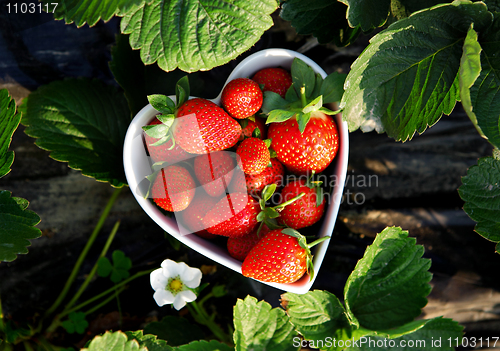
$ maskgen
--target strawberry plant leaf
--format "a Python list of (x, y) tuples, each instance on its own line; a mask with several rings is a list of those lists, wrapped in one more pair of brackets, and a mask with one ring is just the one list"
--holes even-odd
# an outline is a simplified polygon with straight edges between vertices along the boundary
[(94, 178), (98, 181), (108, 182), (115, 187), (123, 187), (126, 183), (123, 167), (123, 142), (127, 128), (130, 122), (130, 112), (123, 94), (113, 87), (107, 86), (98, 80), (80, 79), (70, 79), (62, 81), (55, 81), (39, 88), (27, 97), (20, 108), (23, 113), (21, 123), (27, 127), (24, 133), (36, 139), (36, 145), (45, 150), (50, 151), (50, 156), (56, 160), (68, 163), (71, 168), (81, 170), (82, 174)]
[(345, 14), (347, 10), (346, 6), (340, 2), (327, 0), (311, 0), (307, 1), (301, 0), (287, 0), (282, 6), (280, 17), (287, 21), (290, 21), (292, 26), (296, 29), (297, 33), (303, 35), (313, 34), (322, 45), (333, 41), (337, 46), (347, 46), (355, 40), (360, 32), (359, 27), (353, 28), (349, 27)]
[(171, 1), (159, 0), (152, 0), (150, 4), (135, 7), (126, 13), (121, 22), (121, 31), (125, 34), (130, 34), (130, 42), (132, 49), (141, 49), (141, 58), (145, 65), (156, 63), (165, 71), (171, 71), (178, 68), (186, 72), (192, 72), (200, 70), (208, 70), (228, 62), (249, 49), (260, 39), (263, 33), (274, 24), (270, 15), (277, 9), (277, 0), (266, 0), (255, 2), (250, 2), (246, 0), (233, 0), (229, 1), (217, 0), (175, 0)]
[(269, 115), (266, 121), (266, 124), (276, 122), (283, 122), (293, 117), (296, 113), (297, 112), (286, 110), (272, 110), (269, 114)]
[(350, 27), (354, 28), (359, 26), (363, 32), (368, 32), (377, 27), (384, 25), (389, 15), (391, 0), (383, 0), (375, 2), (364, 0), (338, 0), (348, 6), (347, 13), (347, 19)]
[[(488, 240), (498, 243), (500, 243), (500, 188), (499, 184), (500, 174), (500, 161), (491, 156), (479, 159), (478, 164), (469, 168), (466, 176), (462, 177), (462, 184), (458, 190), (460, 197), (465, 201), (464, 210), (468, 215), (472, 219), (476, 222), (475, 231)], [(500, 253), (498, 245), (496, 251)]]
[(145, 347), (149, 351), (173, 351), (174, 349), (173, 347), (169, 346), (165, 340), (157, 339), (157, 335), (144, 334), (143, 329), (138, 331), (126, 331), (125, 333), (129, 341), (134, 340), (138, 342), (140, 347)]
[(330, 338), (336, 338), (337, 340), (351, 328), (345, 309), (336, 296), (327, 291), (315, 290), (302, 295), (291, 293), (286, 293), (282, 296), (281, 303), (290, 317), (290, 321), (294, 327), (305, 339), (314, 341), (327, 340)]
[(147, 97), (149, 102), (152, 106), (154, 108), (159, 112), (163, 114), (171, 114), (175, 112), (175, 103), (167, 96), (159, 94), (153, 94), (155, 95), (150, 95)]
[[(486, 31), (481, 33), (480, 44), (478, 42), (476, 30), (471, 29), (464, 46), (464, 53), (462, 58), (461, 75), (464, 81), (461, 87), (462, 93), (462, 103), (471, 120), (482, 135), (486, 137), (491, 144), (500, 149), (500, 47), (497, 42), (500, 42), (500, 13), (495, 13), (493, 24)], [(468, 72), (469, 76), (465, 76)]]
[(16, 113), (16, 103), (10, 96), (7, 89), (0, 89), (0, 178), (9, 173), (14, 160), (14, 152), (8, 150), (14, 133), (19, 125), (21, 117), (21, 113)]
[[(284, 110), (288, 107), (289, 103), (290, 102), (284, 99), (278, 94), (274, 92), (270, 91), (266, 91), (262, 94), (264, 95), (262, 107), (261, 108), (263, 113), (267, 114), (273, 110)], [(242, 128), (244, 128), (243, 125)]]
[(323, 80), (319, 94), (323, 96), (323, 103), (325, 104), (335, 102), (340, 102), (342, 98), (344, 91), (344, 84), (347, 74), (343, 74), (336, 72), (330, 74)]
[(61, 322), (61, 324), (66, 331), (71, 334), (74, 334), (75, 332), (79, 334), (83, 334), (88, 326), (88, 322), (86, 320), (86, 314), (83, 312), (71, 312), (68, 316), (68, 320)]
[(115, 250), (112, 254), (113, 265), (107, 257), (101, 257), (98, 261), (97, 274), (101, 277), (105, 277), (110, 276), (110, 278), (113, 283), (117, 283), (129, 277), (130, 276), (129, 271), (132, 266), (131, 260), (120, 250)]
[[(148, 348), (142, 345), (139, 345), (138, 341), (134, 339), (128, 340), (127, 334), (120, 331), (114, 332), (106, 331), (104, 334), (96, 336), (90, 343), (87, 348), (82, 348), (81, 351), (148, 351)], [(164, 347), (166, 348), (158, 348), (154, 351), (170, 351), (171, 348)]]
[(75, 23), (79, 28), (85, 24), (93, 26), (101, 19), (106, 22), (116, 15), (119, 15), (126, 12), (131, 9), (133, 5), (139, 5), (144, 4), (144, 0), (104, 0), (100, 1), (90, 0), (42, 0), (42, 2), (48, 6), (50, 12), (54, 14), (55, 19), (64, 20), (66, 24)]
[(396, 227), (388, 227), (378, 234), (372, 245), (367, 248), (363, 257), (357, 264), (354, 270), (349, 277), (344, 290), (347, 312), (350, 320), (360, 326), (373, 330), (383, 330), (399, 326), (411, 321), (420, 314), (427, 301), (426, 296), (432, 291), (429, 283), (432, 274), (428, 272), (430, 265), (430, 260), (422, 258), (424, 250), (422, 246), (415, 244), (416, 240), (408, 236), (408, 232)]
[(181, 106), (184, 102), (188, 100), (190, 95), (190, 88), (188, 76), (186, 75), (180, 79), (176, 85), (176, 98), (177, 106)]
[(248, 296), (243, 300), (239, 299), (234, 308), (234, 342), (236, 351), (249, 349), (274, 351), (297, 350), (297, 346), (293, 346), (292, 340), (296, 335), (292, 325), (284, 311), (279, 308), (272, 309), (270, 305), (264, 301), (257, 302), (254, 297)]
[(31, 245), (29, 240), (41, 237), (41, 231), (35, 227), (40, 221), (40, 217), (35, 213), (27, 209), (29, 202), (23, 198), (11, 197), (11, 192), (4, 190), (0, 190), (0, 261), (5, 261), (9, 262), (15, 260), (18, 254), (24, 254), (28, 253), (27, 247)]
[(420, 11), (405, 19), (396, 22), (372, 38), (370, 44), (355, 62), (346, 79), (345, 88), (340, 107), (351, 131), (361, 128), (364, 132), (376, 129), (379, 133), (385, 130), (390, 137), (404, 141), (412, 137), (415, 132), (421, 133), (438, 121), (443, 114), (450, 114), (459, 98), (458, 74), (464, 41), (471, 22), (477, 30), (485, 29), (491, 22), (492, 17), (482, 2), (455, 1), (451, 4), (443, 4), (430, 9)]
[(313, 92), (316, 84), (316, 75), (313, 69), (309, 66), (303, 61), (298, 58), (294, 58), (291, 68), (291, 73), (293, 85), (292, 86), (295, 90), (296, 95), (300, 97), (301, 95), (301, 89), (305, 87), (306, 98), (310, 98)]
[(174, 350), (179, 351), (232, 351), (235, 349), (224, 343), (220, 342), (216, 340), (205, 341), (204, 339), (199, 341), (195, 341), (188, 344), (179, 346)]

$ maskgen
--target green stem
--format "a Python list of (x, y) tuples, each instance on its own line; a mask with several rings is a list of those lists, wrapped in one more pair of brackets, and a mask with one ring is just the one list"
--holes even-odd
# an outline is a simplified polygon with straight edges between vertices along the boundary
[(83, 262), (105, 221), (113, 205), (116, 201), (120, 193), (122, 188), (115, 189), (104, 210), (98, 222), (79, 257), (76, 263), (61, 292), (56, 300), (50, 308), (46, 311), (45, 316), (47, 316), (54, 312), (59, 306), (62, 302), (66, 296), (71, 286), (74, 281)]
[(305, 89), (305, 86), (302, 86), (300, 89), (300, 91), (302, 107), (303, 108), (307, 106), (307, 101)]
[(2, 304), (1, 297), (0, 299), (0, 332), (3, 332), (5, 329), (4, 314), (3, 316)]
[(306, 194), (303, 192), (301, 193), (295, 197), (278, 205), (273, 208), (277, 210), (278, 210), (283, 208), (288, 205), (294, 202), (304, 196)]
[(85, 290), (95, 275), (98, 267), (98, 263), (99, 259), (105, 256), (118, 230), (121, 221), (117, 221), (114, 226), (100, 255), (99, 258), (94, 265), (92, 269), (81, 286), (77, 292), (70, 301), (65, 307), (63, 311), (64, 312), (72, 307), (81, 295)]
[[(126, 288), (124, 287), (123, 287), (120, 289), (115, 290), (115, 294), (114, 294), (110, 296), (106, 299), (101, 302), (92, 308), (84, 312), (86, 315), (90, 314), (94, 312), (100, 308), (104, 306), (116, 298), (117, 298), (118, 294), (119, 294)], [(121, 311), (120, 314), (121, 316)]]
[(34, 349), (33, 349), (28, 341), (23, 341), (23, 345), (25, 349), (25, 351), (34, 351)]
[(219, 340), (223, 342), (232, 343), (231, 339), (213, 320), (207, 313), (203, 307), (203, 306), (197, 304), (195, 300), (187, 305), (192, 315), (196, 319), (202, 324), (208, 327), (212, 332)]

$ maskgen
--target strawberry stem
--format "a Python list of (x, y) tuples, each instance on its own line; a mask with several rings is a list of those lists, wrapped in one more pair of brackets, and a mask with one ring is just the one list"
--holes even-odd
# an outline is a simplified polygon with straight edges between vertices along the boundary
[(322, 237), (308, 244), (307, 243), (308, 248), (311, 248), (316, 245), (331, 238), (330, 236), (324, 236), (326, 237)]
[(295, 197), (278, 205), (273, 208), (278, 211), (283, 209), (286, 206), (294, 202), (304, 196), (306, 194), (303, 192), (301, 193)]
[(307, 106), (307, 102), (305, 90), (305, 86), (303, 86), (300, 88), (300, 92), (301, 98), (302, 108), (305, 108)]

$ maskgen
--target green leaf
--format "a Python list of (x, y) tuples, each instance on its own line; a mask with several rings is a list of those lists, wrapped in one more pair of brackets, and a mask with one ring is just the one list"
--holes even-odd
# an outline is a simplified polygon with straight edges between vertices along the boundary
[(297, 346), (293, 346), (292, 341), (296, 334), (286, 315), (282, 309), (278, 308), (272, 309), (270, 305), (264, 301), (257, 302), (254, 297), (248, 296), (243, 300), (239, 299), (234, 308), (234, 325), (235, 329), (234, 334), (235, 350), (263, 350), (272, 351), (297, 350)]
[(350, 27), (353, 28), (360, 26), (363, 32), (367, 32), (375, 28), (382, 26), (386, 21), (389, 15), (391, 0), (382, 0), (375, 2), (368, 0), (338, 0), (348, 6), (347, 13), (347, 19)]
[(125, 185), (126, 181), (123, 169), (123, 142), (130, 120), (130, 112), (123, 94), (113, 87), (104, 85), (100, 80), (78, 79), (69, 79), (62, 81), (56, 81), (42, 87), (31, 93), (20, 108), (23, 113), (22, 123), (27, 127), (25, 133), (36, 139), (36, 145), (43, 149), (51, 151), (50, 156), (56, 160), (69, 163), (69, 167), (82, 171), (82, 174), (94, 178), (99, 181), (108, 182), (115, 187), (121, 187)]
[(311, 113), (312, 112), (317, 111), (322, 107), (323, 103), (323, 99), (321, 95), (317, 97), (305, 106), (302, 111), (305, 114)]
[(466, 176), (462, 177), (462, 184), (458, 190), (460, 197), (465, 201), (464, 210), (468, 215), (472, 219), (476, 222), (475, 231), (488, 240), (498, 243), (500, 242), (500, 161), (492, 157), (486, 157), (478, 160), (478, 164), (469, 168)]
[(228, 1), (218, 0), (175, 0), (171, 1), (159, 0), (154, 0), (149, 4), (135, 7), (124, 16), (121, 22), (121, 31), (125, 34), (130, 34), (130, 42), (132, 49), (141, 49), (141, 58), (144, 64), (152, 64), (156, 62), (164, 71), (171, 71), (177, 68), (187, 72), (192, 72), (200, 70), (209, 70), (217, 66), (227, 63), (252, 47), (261, 37), (263, 33), (274, 24), (270, 15), (277, 9), (277, 0), (265, 0), (256, 2), (244, 0), (232, 0)]
[(97, 273), (100, 277), (106, 277), (110, 275), (111, 282), (117, 283), (129, 277), (130, 276), (129, 271), (132, 266), (131, 259), (126, 256), (121, 250), (115, 250), (112, 254), (113, 265), (106, 257), (102, 257), (98, 260), (98, 264)]
[(290, 318), (290, 321), (294, 327), (305, 339), (314, 341), (325, 340), (332, 337), (337, 338), (346, 330), (350, 330), (351, 327), (346, 315), (346, 311), (338, 299), (328, 291), (314, 290), (302, 295), (291, 293), (285, 293), (282, 297), (282, 304)]
[(295, 28), (298, 34), (305, 35), (311, 34), (315, 36), (322, 45), (333, 41), (337, 46), (346, 46), (352, 43), (356, 39), (360, 32), (359, 27), (353, 28), (349, 27), (346, 17), (347, 7), (340, 2), (328, 0), (311, 0), (307, 1), (299, 0), (287, 0), (282, 5), (282, 9), (279, 16), (290, 23)]
[(148, 324), (144, 329), (144, 333), (156, 335), (160, 339), (166, 340), (170, 346), (177, 346), (189, 343), (190, 342), (204, 338), (203, 331), (196, 325), (191, 323), (184, 318), (173, 316), (166, 316), (159, 322), (153, 322)]
[(28, 253), (27, 246), (31, 246), (29, 240), (37, 238), (41, 236), (41, 231), (35, 227), (40, 221), (40, 217), (35, 213), (27, 209), (29, 202), (21, 198), (11, 197), (10, 191), (0, 190), (0, 261), (5, 261), (9, 262), (15, 260), (18, 254), (24, 254)]
[(177, 106), (181, 106), (184, 102), (188, 100), (190, 95), (190, 88), (188, 76), (184, 76), (177, 82), (176, 87), (176, 102)]
[(147, 97), (149, 102), (152, 106), (154, 108), (159, 112), (163, 114), (173, 114), (175, 111), (175, 103), (167, 96), (159, 94), (153, 94), (155, 95), (150, 95)]
[[(279, 109), (280, 110), (284, 110), (288, 107), (289, 103), (290, 102), (284, 99), (278, 94), (274, 92), (270, 91), (266, 91), (262, 94), (264, 95), (262, 107), (261, 108), (263, 113), (267, 114), (273, 110)], [(244, 126), (241, 127), (244, 128)]]
[(107, 257), (101, 257), (98, 261), (97, 272), (98, 276), (102, 277), (106, 277), (110, 275), (113, 270), (113, 266), (110, 261)]
[[(149, 351), (145, 346), (140, 346), (138, 341), (134, 339), (129, 340), (126, 334), (120, 331), (114, 332), (107, 331), (102, 335), (96, 336), (90, 343), (88, 347), (81, 350), (84, 351), (130, 351), (134, 350), (141, 351)], [(161, 349), (156, 349), (156, 351), (168, 351), (172, 349), (163, 348)]]
[(458, 73), (464, 40), (472, 22), (477, 30), (483, 29), (491, 23), (491, 16), (483, 3), (455, 2), (451, 4), (446, 4), (418, 12), (408, 18), (396, 22), (380, 33), (373, 37), (369, 45), (353, 65), (344, 85), (345, 90), (340, 107), (351, 131), (361, 128), (364, 132), (375, 129), (380, 132), (385, 130), (390, 137), (404, 141), (412, 137), (415, 132), (422, 133), (428, 127), (436, 123), (442, 115), (451, 113), (459, 96)]
[(235, 349), (222, 342), (215, 340), (208, 341), (202, 340), (199, 341), (195, 341), (185, 345), (180, 346), (175, 349), (177, 351), (232, 351)]
[(316, 75), (313, 69), (309, 66), (303, 61), (298, 58), (294, 58), (291, 68), (291, 74), (294, 88), (297, 96), (301, 97), (301, 90), (304, 86), (305, 92), (307, 98), (311, 97), (315, 87), (316, 83)]
[(49, 12), (53, 13), (55, 18), (59, 20), (64, 19), (66, 24), (73, 23), (80, 27), (86, 24), (93, 26), (101, 19), (106, 22), (116, 15), (119, 15), (130, 10), (133, 5), (140, 5), (144, 3), (144, 0), (102, 0), (98, 1), (92, 0), (42, 0), (43, 3), (49, 5)]
[(285, 110), (272, 110), (269, 114), (269, 115), (266, 121), (266, 124), (277, 122), (283, 122), (293, 117), (296, 113), (297, 112)]
[[(16, 344), (20, 341), (29, 338), (31, 334), (31, 330), (29, 328), (21, 327), (17, 325), (11, 320), (7, 320), (5, 326), (2, 331), (3, 336), (8, 343), (12, 344)], [(0, 346), (3, 346), (1, 342)], [(3, 351), (4, 349), (0, 348)]]
[(325, 104), (335, 102), (340, 102), (342, 98), (344, 91), (343, 87), (347, 74), (342, 74), (337, 72), (333, 72), (326, 77), (323, 81), (319, 94), (323, 96), (323, 103)]
[(494, 19), (492, 26), (486, 31), (481, 33), (480, 40), (480, 46), (477, 40), (477, 34), (472, 33), (464, 46), (464, 54), (462, 58), (461, 74), (464, 74), (464, 83), (462, 87), (462, 103), (466, 112), (480, 133), (487, 138), (489, 142), (499, 149), (500, 145), (500, 32), (500, 13), (496, 13)]
[(86, 314), (83, 312), (71, 312), (68, 316), (69, 319), (65, 321), (61, 322), (61, 324), (66, 331), (71, 334), (75, 333), (75, 332), (79, 334), (83, 334), (88, 326), (88, 322), (86, 320)]
[(7, 89), (0, 89), (0, 178), (9, 173), (14, 160), (14, 152), (8, 150), (14, 133), (18, 126), (21, 119), (21, 114), (16, 112), (16, 103), (9, 95)]
[(344, 290), (347, 312), (351, 321), (365, 328), (373, 330), (382, 330), (396, 327), (411, 321), (421, 313), (421, 309), (427, 304), (426, 296), (432, 291), (429, 283), (432, 274), (428, 272), (431, 263), (430, 260), (422, 258), (424, 250), (422, 246), (415, 244), (416, 239), (408, 237), (408, 232), (396, 227), (388, 227), (378, 234), (372, 245), (367, 248), (363, 257), (357, 264), (354, 270), (349, 277)]
[(142, 330), (134, 331), (135, 332), (129, 331), (125, 332), (127, 336), (129, 341), (132, 340), (136, 340), (141, 348), (144, 347), (149, 351), (173, 351), (174, 349), (173, 347), (169, 346), (165, 340), (157, 339), (156, 335), (144, 335)]
[(385, 335), (381, 336), (373, 335), (361, 337), (358, 343), (359, 347), (350, 348), (350, 350), (361, 351), (377, 351), (382, 350), (399, 351), (410, 350), (433, 351), (451, 351), (461, 345), (463, 329), (458, 323), (450, 319), (439, 317), (434, 319), (423, 321), (425, 324), (411, 333), (407, 333), (401, 336), (397, 337)]

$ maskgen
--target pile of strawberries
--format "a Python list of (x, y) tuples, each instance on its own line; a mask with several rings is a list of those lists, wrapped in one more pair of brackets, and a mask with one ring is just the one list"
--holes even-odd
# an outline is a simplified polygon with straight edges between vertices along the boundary
[(159, 113), (144, 129), (145, 144), (153, 163), (153, 172), (148, 178), (151, 183), (148, 195), (163, 211), (174, 212), (178, 224), (193, 233), (207, 239), (227, 237), (227, 250), (231, 256), (242, 261), (242, 275), (266, 282), (293, 283), (307, 273), (312, 276), (312, 255), (309, 248), (328, 237), (309, 243), (297, 230), (311, 226), (322, 218), (326, 207), (321, 184), (313, 177), (326, 169), (338, 152), (339, 138), (337, 127), (331, 116), (336, 113), (324, 107), (323, 96), (328, 94), (323, 79), (301, 60), (295, 59), (290, 71), (276, 67), (262, 69), (250, 78), (238, 78), (229, 82), (223, 89), (220, 106), (203, 98), (189, 99), (189, 85), (186, 76), (179, 81), (176, 88), (176, 103), (164, 95), (153, 95), (148, 97), (151, 104)]

